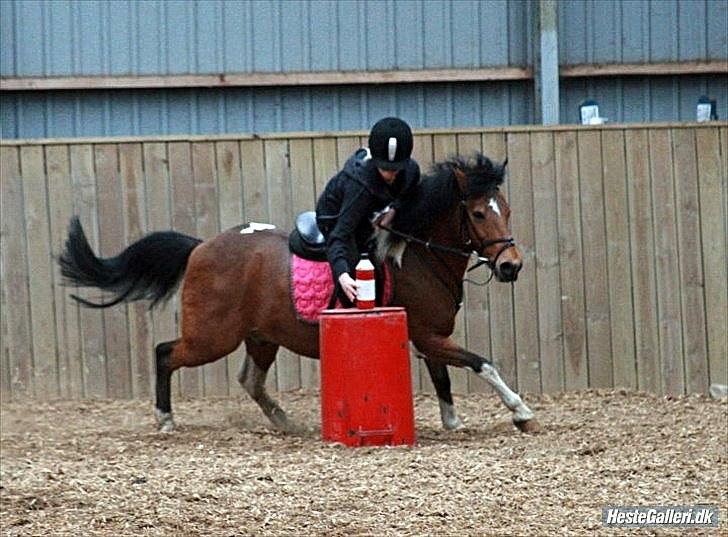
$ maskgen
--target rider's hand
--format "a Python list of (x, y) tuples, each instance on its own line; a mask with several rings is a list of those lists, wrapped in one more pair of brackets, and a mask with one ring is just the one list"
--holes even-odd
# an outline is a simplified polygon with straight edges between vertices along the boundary
[(339, 284), (349, 300), (353, 302), (356, 298), (358, 286), (355, 280), (347, 273), (343, 273), (339, 278)]

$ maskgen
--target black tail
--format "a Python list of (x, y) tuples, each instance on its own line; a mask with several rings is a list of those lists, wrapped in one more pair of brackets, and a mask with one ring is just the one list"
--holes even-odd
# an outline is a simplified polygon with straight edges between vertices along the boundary
[(58, 260), (65, 283), (87, 287), (96, 287), (114, 294), (113, 301), (102, 303), (93, 303), (74, 295), (71, 297), (86, 306), (96, 308), (106, 308), (124, 302), (146, 299), (152, 300), (151, 307), (171, 296), (182, 277), (192, 250), (203, 241), (196, 238), (172, 231), (151, 233), (131, 245), (114, 258), (98, 258), (93, 252), (77, 217), (72, 217), (64, 251)]

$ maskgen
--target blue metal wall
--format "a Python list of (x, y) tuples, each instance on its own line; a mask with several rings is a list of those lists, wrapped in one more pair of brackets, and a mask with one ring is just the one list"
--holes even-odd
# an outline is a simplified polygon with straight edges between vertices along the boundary
[(599, 103), (600, 115), (607, 118), (611, 123), (678, 121), (696, 121), (697, 99), (703, 95), (709, 95), (717, 99), (719, 119), (728, 118), (728, 81), (726, 76), (714, 75), (700, 75), (702, 76), (617, 77), (581, 78), (561, 80), (560, 111), (560, 123), (579, 123), (579, 105), (587, 98), (594, 99)]
[(474, 1), (406, 0), (335, 1), (331, 0), (224, 1), (220, 0), (70, 1), (3, 0), (0, 4), (2, 76), (134, 75), (239, 72), (270, 72), (404, 69), (528, 65), (531, 47), (530, 28), (532, 3), (515, 0)]
[(526, 124), (533, 121), (532, 91), (528, 82), (505, 84), (486, 83), (474, 84), (419, 84), (372, 86), (329, 86), (315, 87), (198, 89), (141, 91), (21, 92), (0, 95), (0, 120), (5, 138), (42, 137), (111, 136), (115, 135), (250, 132), (326, 131), (367, 129), (380, 117), (397, 114), (416, 127), (439, 127)]
[(560, 62), (564, 64), (669, 62), (692, 60), (725, 60), (728, 56), (728, 2), (724, 0), (559, 0), (558, 7)]
[[(314, 1), (150, 0), (140, 1), (0, 0), (0, 74), (5, 77), (108, 75), (163, 75), (244, 72), (284, 72), (528, 66), (532, 63), (533, 2), (517, 0), (457, 1), (428, 0)], [(7, 138), (159, 134), (364, 129), (384, 114), (400, 114), (417, 127), (448, 127), (532, 123), (535, 117), (531, 81), (491, 83), (427, 84), (218, 89), (0, 92), (0, 134)], [(563, 0), (558, 3), (561, 64), (728, 59), (728, 0)], [(728, 117), (728, 81), (721, 75), (673, 77), (635, 77), (562, 80), (561, 122), (574, 122), (579, 101), (596, 97), (609, 121), (673, 121), (694, 119), (696, 98), (705, 93), (717, 97), (720, 117)]]

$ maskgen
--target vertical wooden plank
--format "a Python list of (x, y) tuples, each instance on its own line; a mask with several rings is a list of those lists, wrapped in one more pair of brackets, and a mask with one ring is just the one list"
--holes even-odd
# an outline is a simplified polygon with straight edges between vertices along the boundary
[(26, 236), (24, 225), (23, 181), (21, 174), (18, 148), (3, 146), (0, 150), (0, 200), (2, 204), (0, 215), (0, 234), (3, 238), (3, 247), (0, 253), (2, 262), (2, 279), (0, 283), (3, 287), (6, 304), (12, 306), (2, 312), (6, 315), (7, 338), (2, 344), (8, 348), (9, 382), (13, 400), (28, 400), (34, 397), (32, 354), (33, 350), (32, 341), (30, 302), (28, 283)]
[(412, 158), (415, 159), (420, 167), (421, 173), (423, 175), (427, 174), (433, 162), (433, 144), (432, 135), (414, 135)]
[(685, 386), (687, 393), (708, 393), (709, 384), (708, 357), (706, 335), (705, 300), (703, 294), (703, 260), (701, 244), (694, 238), (700, 236), (700, 206), (697, 180), (697, 164), (694, 128), (676, 128), (671, 131), (674, 169), (678, 257), (680, 282), (679, 283), (682, 318), (682, 333), (684, 353), (685, 377)]
[[(457, 145), (457, 137), (453, 134), (439, 134), (433, 136), (433, 160), (437, 162), (443, 161), (457, 155), (458, 150)], [(468, 393), (468, 380), (467, 371), (461, 368), (448, 367), (450, 373), (452, 393), (464, 394)], [(456, 317), (454, 331), (451, 338), (459, 345), (466, 347), (466, 329), (464, 317), (464, 313), (461, 308)]]
[[(432, 135), (414, 135), (413, 150), (412, 157), (418, 162), (422, 176), (427, 174), (433, 160)], [(413, 391), (417, 393), (425, 391), (423, 387), (425, 382), (429, 382), (429, 390), (431, 393), (434, 389), (427, 373), (426, 367), (422, 360), (418, 357), (412, 345), (410, 345), (410, 362)], [(365, 143), (364, 144), (368, 143), (368, 139)]]
[(579, 181), (580, 187), (584, 278), (585, 303), (587, 338), (587, 356), (589, 367), (589, 386), (593, 388), (605, 388), (613, 386), (613, 370), (609, 313), (609, 297), (607, 267), (607, 247), (605, 231), (605, 214), (603, 190), (601, 141), (600, 132), (596, 130), (579, 132), (577, 137), (579, 160)]
[[(487, 286), (476, 286), (466, 282), (464, 286), (464, 305), (462, 314), (466, 338), (465, 347), (470, 351), (485, 357), (490, 357), (490, 324)], [(458, 134), (457, 139), (457, 153), (464, 157), (471, 157), (476, 152), (482, 152), (482, 136), (478, 134)], [(485, 389), (485, 384), (481, 378), (468, 370), (468, 393), (481, 392)], [(468, 276), (476, 281), (486, 279), (487, 269), (472, 273)]]
[[(12, 401), (11, 380), (11, 372), (8, 340), (7, 311), (7, 301), (5, 297), (5, 286), (0, 284), (0, 404), (8, 403)], [(0, 260), (0, 281), (5, 281), (4, 266)], [(2, 233), (0, 236), (0, 252), (5, 245)]]
[[(210, 239), (219, 233), (219, 218), (214, 146), (212, 142), (197, 142), (192, 144), (192, 160), (194, 179), (194, 190), (196, 222), (196, 235), (205, 240)], [(224, 396), (229, 395), (227, 373), (227, 358), (224, 357), (202, 367), (203, 393), (207, 396)]]
[[(232, 141), (217, 142), (215, 149), (217, 174), (218, 181), (220, 221), (221, 229), (225, 230), (243, 223), (243, 203), (242, 180), (239, 143)], [(228, 390), (230, 394), (239, 393), (240, 387), (237, 381), (237, 374), (244, 358), (244, 346), (242, 345), (226, 358), (227, 368)]]
[(629, 219), (624, 131), (609, 130), (602, 133), (602, 159), (604, 183), (604, 198), (608, 208), (605, 214), (608, 263), (608, 281), (614, 386), (636, 389), (637, 385), (632, 287)]
[[(119, 174), (117, 147), (115, 144), (99, 144), (94, 147), (94, 151), (99, 219), (98, 218), (100, 255), (104, 257), (116, 256), (126, 247), (123, 234), (124, 224), (121, 201), (122, 195)], [(112, 398), (131, 398), (131, 367), (129, 353), (127, 310), (127, 304), (120, 304), (114, 307), (103, 310), (107, 368), (108, 396)]]
[(20, 148), (21, 171), (23, 182), (25, 209), (25, 229), (27, 241), (29, 292), (32, 325), (33, 355), (32, 359), (35, 391), (35, 398), (42, 400), (59, 398), (58, 360), (56, 350), (54, 299), (52, 288), (51, 250), (49, 224), (49, 213), (46, 184), (44, 153), (42, 146), (33, 145)]
[[(332, 138), (317, 138), (312, 141), (314, 194), (316, 199), (320, 196), (331, 177), (338, 172), (336, 140)], [(302, 386), (309, 389), (318, 389), (320, 385), (320, 365), (318, 360), (309, 360), (302, 363), (301, 378)]]
[[(291, 174), (288, 150), (288, 140), (266, 140), (264, 144), (266, 172), (266, 179), (268, 187), (269, 221), (281, 229), (287, 230), (291, 228), (294, 220), (292, 197)], [(300, 374), (300, 358), (287, 349), (281, 348), (278, 353), (277, 366), (277, 390), (284, 390), (298, 389), (301, 385)]]
[(317, 199), (323, 191), (327, 182), (338, 172), (336, 140), (333, 138), (317, 138), (313, 140), (315, 192)]
[(561, 301), (564, 354), (564, 382), (566, 390), (585, 389), (588, 385), (588, 367), (586, 349), (586, 336), (581, 238), (581, 213), (579, 201), (578, 157), (576, 133), (572, 131), (555, 132), (558, 227), (561, 286)]
[[(142, 144), (125, 144), (118, 145), (120, 177), (122, 186), (124, 223), (124, 241), (127, 246), (140, 239), (147, 232), (146, 213), (146, 195), (143, 168), (143, 159)], [(134, 398), (150, 398), (153, 392), (154, 351), (151, 316), (147, 301), (138, 301), (128, 305), (128, 317), (131, 390)]]
[[(53, 284), (56, 325), (56, 346), (58, 354), (59, 382), (59, 394), (61, 398), (72, 399), (79, 399), (83, 397), (82, 355), (79, 328), (79, 317), (78, 304), (69, 296), (70, 288), (61, 285), (60, 273), (57, 267), (53, 271)], [(67, 234), (69, 220), (74, 213), (70, 175), (69, 146), (63, 145), (45, 146), (46, 170), (49, 206), (51, 247), (53, 259), (57, 259), (63, 250)]]
[[(149, 231), (160, 231), (172, 228), (173, 208), (172, 203), (167, 144), (163, 143), (144, 143), (142, 149), (146, 196), (147, 200), (147, 219)], [(157, 344), (175, 340), (179, 333), (177, 326), (177, 312), (179, 308), (179, 292), (176, 292), (172, 298), (165, 304), (158, 306), (151, 312), (153, 336), (153, 344)], [(181, 395), (181, 372), (172, 376), (172, 394), (177, 397)], [(152, 364), (155, 364), (155, 357), (152, 353)], [(153, 374), (152, 379), (157, 378)]]
[[(313, 144), (311, 139), (303, 138), (301, 139), (291, 139), (289, 144), (290, 168), (292, 187), (292, 203), (294, 215), (306, 211), (315, 210), (316, 199), (315, 194), (314, 161)], [(304, 357), (300, 357), (300, 387), (308, 390), (318, 388), (318, 360)]]
[(267, 187), (265, 177), (265, 167), (263, 141), (259, 140), (246, 140), (241, 142), (241, 162), (244, 198), (244, 213), (246, 222), (256, 221), (261, 222), (267, 221), (268, 217)]
[(655, 240), (655, 252), (656, 282), (658, 313), (658, 326), (662, 387), (663, 393), (678, 395), (683, 394), (685, 390), (681, 320), (680, 287), (678, 259), (678, 250), (673, 170), (672, 147), (669, 129), (654, 129), (649, 131), (651, 184), (652, 188)]
[[(241, 161), (243, 184), (245, 222), (269, 222), (267, 184), (266, 177), (264, 144), (262, 140), (246, 140), (241, 142)], [(277, 390), (277, 367), (275, 361), (267, 373), (266, 386), (269, 390)]]
[[(186, 142), (174, 142), (168, 144), (169, 176), (172, 192), (172, 225), (175, 230), (193, 236), (197, 236), (196, 223), (195, 187), (194, 182), (190, 144)], [(197, 397), (203, 395), (203, 384), (201, 367), (181, 368), (180, 375), (180, 386), (181, 394), (186, 397)], [(178, 316), (178, 325), (182, 322), (181, 311)]]
[(359, 137), (343, 137), (336, 137), (337, 153), (337, 163), (339, 169), (343, 168), (347, 160), (352, 156), (355, 151), (361, 147), (360, 141)]
[(715, 128), (696, 128), (696, 137), (701, 218), (701, 238), (705, 271), (705, 298), (707, 329), (708, 357), (710, 376), (710, 383), (728, 384), (728, 339), (726, 335), (726, 312), (728, 308), (728, 298), (726, 294), (726, 198), (726, 186), (728, 173), (725, 154), (721, 157), (719, 130)]
[[(94, 150), (91, 144), (72, 145), (70, 151), (71, 177), (74, 194), (74, 211), (79, 217), (92, 249), (99, 254), (98, 209), (96, 193), (96, 181), (94, 169)], [(104, 330), (104, 318), (100, 311), (82, 307), (80, 311), (81, 339), (82, 344), (84, 396), (91, 398), (103, 398), (108, 397), (107, 385), (106, 356)], [(80, 296), (95, 300), (99, 300), (99, 293), (94, 290), (80, 290)]]
[(548, 393), (558, 392), (564, 389), (563, 345), (563, 332), (561, 312), (561, 283), (560, 279), (558, 221), (553, 133), (540, 132), (531, 134), (531, 153), (534, 199), (534, 214), (536, 253), (536, 273), (538, 302), (541, 384), (542, 391)]
[(531, 158), (530, 137), (528, 133), (508, 133), (507, 138), (509, 164), (512, 219), (512, 231), (517, 244), (522, 253), (524, 266), (517, 281), (513, 286), (514, 294), (514, 315), (516, 362), (516, 372), (515, 379), (520, 390), (535, 392), (541, 390), (538, 375), (534, 372), (533, 362), (539, 359), (539, 324), (538, 313), (538, 298), (536, 290), (536, 280), (537, 270), (535, 248), (533, 190), (531, 172)]
[(659, 342), (657, 332), (657, 314), (655, 272), (654, 264), (655, 254), (653, 236), (652, 200), (650, 182), (648, 136), (646, 130), (627, 130), (625, 134), (629, 200), (631, 255), (631, 264), (633, 272), (633, 290), (634, 296), (638, 389), (659, 393), (661, 388), (659, 354)]
[[(512, 389), (520, 391), (526, 390), (539, 392), (540, 388), (537, 383), (540, 375), (538, 368), (538, 356), (532, 356), (524, 374), (524, 380), (522, 384), (517, 377), (513, 293), (514, 286), (493, 281), (489, 286), (491, 359), (497, 364), (501, 375)], [(505, 133), (488, 133), (483, 135), (483, 146), (485, 155), (498, 162), (503, 162), (508, 154), (507, 150), (506, 137)], [(502, 189), (509, 203), (512, 199), (510, 192), (514, 182), (521, 179), (512, 173), (509, 165), (507, 169), (506, 181)], [(485, 383), (481, 383), (481, 389), (490, 390)], [(532, 266), (525, 270), (534, 270)], [(519, 236), (514, 239), (519, 243)], [(535, 384), (532, 379), (537, 379)]]

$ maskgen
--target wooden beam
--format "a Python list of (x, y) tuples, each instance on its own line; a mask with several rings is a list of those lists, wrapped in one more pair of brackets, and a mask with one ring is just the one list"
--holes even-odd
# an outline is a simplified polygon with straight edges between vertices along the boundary
[(673, 62), (647, 63), (642, 64), (632, 63), (608, 64), (585, 64), (560, 67), (560, 76), (564, 78), (587, 77), (622, 76), (659, 76), (682, 75), (713, 74), (728, 74), (728, 61), (720, 60), (713, 61), (695, 61)]
[(408, 70), (337, 72), (250, 73), (194, 75), (123, 76), (35, 77), (0, 77), (0, 91), (50, 90), (121, 89), (141, 89), (195, 87), (249, 87), (378, 84), (450, 82), (498, 81), (511, 80), (528, 80), (533, 77), (530, 69), (518, 67), (497, 67), (493, 68)]
[[(531, 68), (517, 67), (493, 67), (491, 68), (403, 70), (323, 72), (209, 74), (205, 75), (95, 76), (38, 77), (0, 77), (0, 91), (134, 89), (249, 87), (384, 84), (532, 80), (534, 75)], [(709, 74), (728, 74), (728, 60), (671, 62), (639, 64), (584, 64), (559, 67), (559, 76), (563, 78), (617, 76), (655, 76)]]
[[(42, 138), (12, 139), (0, 138), (0, 146), (14, 147), (29, 145), (52, 145), (67, 144), (71, 145), (121, 143), (210, 142), (294, 139), (334, 139), (342, 137), (364, 137), (369, 134), (365, 129), (354, 131), (313, 131), (270, 133), (240, 133), (192, 135), (188, 134), (102, 137), (62, 138)], [(728, 120), (720, 120), (705, 122), (625, 123), (604, 124), (589, 126), (574, 124), (567, 124), (547, 126), (533, 125), (513, 125), (498, 127), (429, 128), (413, 130), (415, 135), (484, 134), (499, 134), (533, 132), (553, 132), (591, 130), (610, 131), (614, 130), (621, 131), (627, 129), (634, 130), (716, 128), (728, 128)]]

